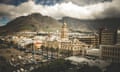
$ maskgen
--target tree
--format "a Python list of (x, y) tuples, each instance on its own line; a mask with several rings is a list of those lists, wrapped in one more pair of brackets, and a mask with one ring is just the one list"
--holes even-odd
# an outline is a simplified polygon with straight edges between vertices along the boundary
[(32, 71), (33, 72), (65, 72), (65, 70), (66, 70), (72, 66), (70, 62), (71, 61), (66, 61), (63, 59), (58, 59), (54, 61), (55, 62), (50, 63), (47, 65), (45, 65)]
[(86, 65), (80, 66), (80, 68), (76, 71), (79, 72), (102, 72), (102, 71), (99, 67), (95, 66), (89, 66), (88, 64), (84, 64)]
[(54, 48), (51, 47), (50, 49), (51, 53), (51, 58), (53, 56), (54, 52)]
[(45, 48), (42, 44), (41, 48), (42, 52), (42, 56), (43, 54), (43, 49)]
[(59, 56), (59, 48), (56, 48), (57, 52), (57, 60)]
[(112, 63), (106, 68), (106, 72), (120, 72), (120, 63)]

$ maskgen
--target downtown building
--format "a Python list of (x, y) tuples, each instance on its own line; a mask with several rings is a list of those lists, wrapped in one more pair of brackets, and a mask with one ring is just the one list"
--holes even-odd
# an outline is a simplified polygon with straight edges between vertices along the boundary
[(61, 32), (59, 33), (55, 36), (49, 35), (44, 44), (45, 47), (59, 49), (59, 51), (70, 52), (71, 52), (72, 55), (85, 55), (86, 49), (91, 46), (85, 43), (80, 41), (76, 38), (69, 39), (69, 32), (67, 26), (67, 25), (68, 24), (64, 23), (61, 29)]
[(93, 47), (98, 47), (99, 43), (99, 36), (96, 34), (84, 34), (83, 36), (79, 36), (76, 38), (80, 40), (79, 41), (83, 42), (92, 46)]
[(102, 45), (100, 46), (101, 52), (101, 59), (105, 60), (109, 62), (118, 63), (120, 63), (120, 45)]
[(120, 30), (119, 29), (117, 30), (118, 29), (113, 30), (109, 29), (105, 29), (101, 31), (100, 36), (100, 51), (101, 53), (100, 58), (109, 62), (116, 63), (120, 63)]
[(99, 35), (99, 44), (106, 45), (112, 45), (116, 44), (116, 43), (117, 37), (116, 39), (117, 35), (117, 30), (116, 29), (112, 30), (114, 29), (109, 29), (105, 28), (107, 29), (101, 29)]

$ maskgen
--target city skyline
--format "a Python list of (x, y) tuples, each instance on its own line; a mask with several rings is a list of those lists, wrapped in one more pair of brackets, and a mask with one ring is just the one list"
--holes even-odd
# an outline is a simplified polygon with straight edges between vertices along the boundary
[(120, 23), (120, 0), (0, 0), (0, 72), (120, 72)]

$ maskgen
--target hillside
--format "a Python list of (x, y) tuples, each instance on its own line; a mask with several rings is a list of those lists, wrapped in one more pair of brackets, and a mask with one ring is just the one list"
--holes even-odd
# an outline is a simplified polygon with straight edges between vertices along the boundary
[(120, 27), (120, 18), (108, 18), (102, 19), (88, 20), (90, 19), (86, 20), (82, 19), (77, 19), (68, 17), (65, 17), (59, 21), (62, 22), (66, 22), (68, 25), (70, 29), (74, 30), (87, 31), (97, 31), (101, 28), (110, 28), (114, 29)]
[(26, 16), (22, 16), (15, 19), (8, 23), (6, 26), (0, 27), (0, 32), (4, 34), (4, 33), (8, 32), (7, 33), (19, 32), (24, 31), (57, 31), (55, 30), (60, 29), (61, 25), (61, 23), (54, 19), (50, 17), (46, 16), (42, 16), (42, 15), (38, 13), (36, 13)]

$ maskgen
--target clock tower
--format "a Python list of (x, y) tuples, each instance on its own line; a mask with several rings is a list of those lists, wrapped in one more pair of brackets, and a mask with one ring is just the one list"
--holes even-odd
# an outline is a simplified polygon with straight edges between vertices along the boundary
[(68, 39), (68, 31), (67, 24), (65, 22), (62, 26), (61, 33), (61, 39), (69, 40)]

